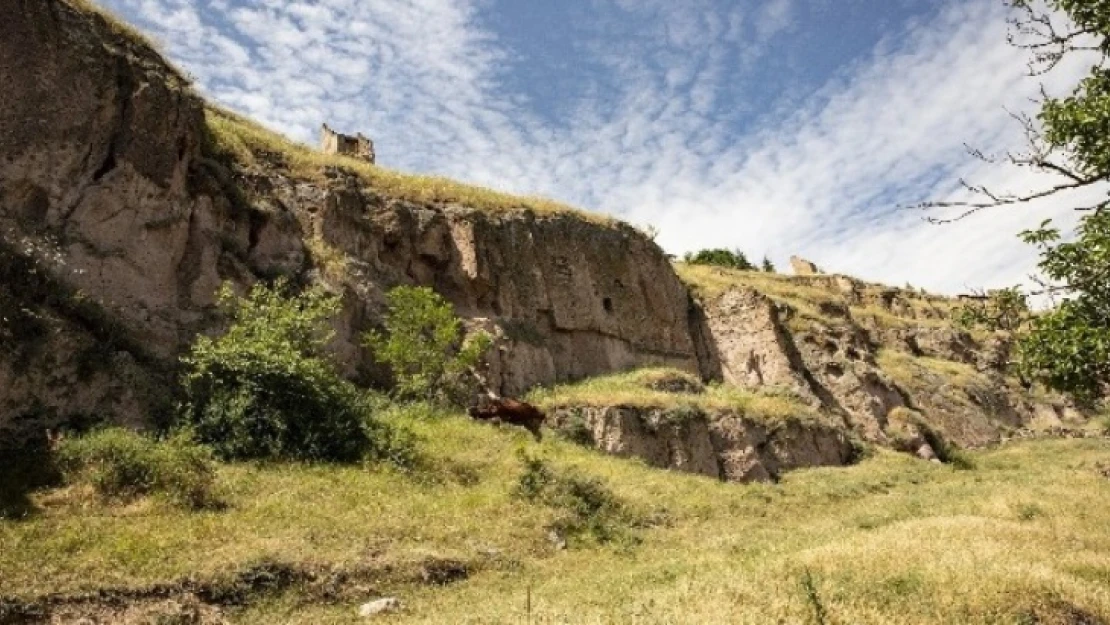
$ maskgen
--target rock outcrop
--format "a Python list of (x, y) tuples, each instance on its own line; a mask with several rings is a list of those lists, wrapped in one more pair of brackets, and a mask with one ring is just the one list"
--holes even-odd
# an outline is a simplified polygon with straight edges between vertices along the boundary
[(606, 407), (572, 407), (553, 411), (553, 424), (556, 428), (581, 427), (588, 437), (585, 441), (608, 453), (623, 457), (640, 458), (652, 466), (694, 473), (734, 482), (769, 481), (794, 468), (820, 466), (840, 466), (851, 462), (857, 453), (845, 429), (832, 424), (793, 419), (771, 422), (731, 411), (711, 413), (625, 406)]
[(686, 269), (683, 276), (698, 290), (699, 284), (713, 284), (714, 290), (700, 289), (700, 304), (717, 374), (724, 382), (749, 389), (771, 386), (787, 388), (811, 405), (843, 419), (845, 425), (867, 441), (887, 445), (893, 442), (889, 417), (897, 410), (913, 410), (942, 436), (960, 446), (975, 446), (994, 443), (1046, 412), (1059, 413), (1072, 410), (1066, 399), (1048, 394), (1032, 395), (1009, 373), (1011, 341), (1005, 333), (974, 335), (950, 322), (955, 300), (866, 283), (844, 276), (773, 277), (719, 269)]

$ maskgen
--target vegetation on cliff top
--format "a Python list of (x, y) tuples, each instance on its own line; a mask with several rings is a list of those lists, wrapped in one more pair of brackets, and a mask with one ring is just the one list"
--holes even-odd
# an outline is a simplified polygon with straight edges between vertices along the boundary
[[(674, 264), (678, 276), (697, 295), (706, 300), (718, 297), (731, 289), (740, 288), (753, 289), (777, 302), (791, 306), (801, 317), (816, 321), (836, 323), (841, 319), (837, 316), (846, 309), (859, 318), (871, 318), (881, 326), (896, 326), (909, 324), (930, 326), (951, 325), (950, 316), (959, 303), (955, 299), (908, 289), (895, 289), (884, 285), (867, 283), (850, 277), (837, 275), (795, 276), (781, 274), (683, 262)], [(882, 307), (874, 303), (883, 300), (884, 294), (891, 294), (907, 307), (902, 314)], [(836, 283), (843, 279), (852, 285), (853, 292), (850, 298)]]
[(454, 204), (492, 213), (530, 211), (540, 215), (571, 215), (604, 227), (616, 227), (624, 223), (607, 216), (588, 212), (545, 198), (517, 196), (441, 177), (402, 173), (346, 156), (325, 154), (317, 149), (298, 143), (230, 111), (209, 105), (205, 110), (208, 135), (208, 152), (217, 159), (247, 167), (262, 163), (283, 168), (292, 176), (309, 180), (323, 181), (327, 168), (340, 168), (356, 175), (367, 185), (385, 196), (425, 204)]
[(568, 407), (609, 407), (613, 406), (670, 410), (693, 409), (712, 418), (714, 414), (725, 412), (739, 413), (753, 418), (776, 421), (789, 420), (816, 420), (821, 418), (816, 410), (785, 389), (764, 388), (758, 391), (749, 391), (723, 384), (714, 384), (704, 387), (696, 376), (684, 371), (662, 368), (650, 368), (592, 378), (576, 383), (534, 390), (528, 397), (529, 401), (546, 410)]

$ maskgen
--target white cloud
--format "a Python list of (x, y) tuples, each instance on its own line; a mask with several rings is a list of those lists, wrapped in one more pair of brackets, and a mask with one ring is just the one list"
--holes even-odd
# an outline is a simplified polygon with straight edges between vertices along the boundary
[[(615, 5), (650, 25), (621, 39), (607, 36), (613, 24), (599, 21), (591, 38), (576, 42), (589, 61), (608, 73), (581, 75), (582, 97), (554, 123), (530, 110), (527, 98), (506, 89), (505, 73), (516, 58), (479, 22), (479, 0), (319, 0), (315, 2), (200, 0), (109, 0), (166, 43), (171, 56), (196, 77), (203, 92), (299, 139), (313, 142), (320, 122), (373, 135), (383, 164), (451, 175), (506, 190), (548, 195), (661, 228), (661, 243), (672, 252), (712, 246), (740, 247), (757, 257), (767, 251), (779, 265), (796, 252), (829, 269), (898, 284), (905, 282), (947, 292), (1017, 283), (1034, 268), (1035, 253), (1014, 236), (1046, 215), (1068, 215), (1057, 205), (989, 211), (949, 227), (930, 226), (897, 205), (952, 196), (957, 176), (1022, 191), (1039, 183), (1027, 173), (988, 168), (967, 158), (962, 144), (1004, 149), (1022, 138), (1002, 108), (1027, 109), (1037, 84), (1023, 76), (1025, 55), (1007, 46), (1002, 3), (950, 0), (934, 18), (895, 34), (816, 92), (793, 94), (797, 105), (758, 112), (759, 124), (740, 135), (735, 122), (748, 109), (743, 96), (762, 87), (751, 83), (751, 67), (787, 47), (796, 9), (790, 0), (755, 3), (751, 13), (710, 0), (616, 0)], [(1060, 68), (1050, 79), (1067, 86), (1082, 68)]]

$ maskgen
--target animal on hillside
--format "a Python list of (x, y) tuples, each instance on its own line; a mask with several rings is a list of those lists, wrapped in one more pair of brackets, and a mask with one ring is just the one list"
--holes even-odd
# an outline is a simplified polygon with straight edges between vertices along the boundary
[(498, 398), (491, 394), (487, 400), (467, 410), (472, 418), (497, 424), (505, 423), (525, 428), (532, 433), (536, 440), (540, 441), (542, 437), (540, 429), (545, 420), (545, 414), (534, 406), (530, 404), (509, 398)]

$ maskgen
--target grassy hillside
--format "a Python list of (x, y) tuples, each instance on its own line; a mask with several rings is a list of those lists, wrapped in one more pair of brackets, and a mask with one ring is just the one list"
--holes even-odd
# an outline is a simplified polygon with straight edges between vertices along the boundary
[[(821, 322), (836, 321), (829, 307), (846, 307), (855, 319), (871, 318), (879, 325), (890, 327), (927, 326), (951, 326), (950, 316), (959, 303), (956, 299), (907, 288), (899, 288), (865, 282), (845, 276), (828, 275), (800, 276), (754, 271), (744, 271), (716, 266), (676, 263), (675, 268), (681, 279), (700, 297), (711, 299), (734, 287), (748, 287), (797, 310), (801, 317)], [(885, 297), (897, 300), (905, 308), (898, 313), (878, 304)], [(845, 292), (837, 282), (841, 282), (845, 285), (852, 285), (852, 292)]]
[[(754, 392), (727, 385), (714, 384), (704, 388), (696, 376), (682, 371), (663, 368), (650, 368), (588, 379), (580, 382), (535, 390), (529, 396), (528, 400), (545, 410), (567, 407), (605, 407), (614, 406), (673, 409), (688, 405), (707, 413), (732, 411), (770, 420), (793, 418), (818, 418), (817, 412), (784, 389), (766, 388)], [(683, 392), (682, 387), (694, 392)]]
[(323, 182), (326, 167), (338, 167), (357, 175), (370, 187), (386, 196), (420, 203), (457, 204), (478, 210), (494, 212), (530, 211), (543, 215), (570, 214), (599, 225), (616, 227), (620, 222), (607, 216), (580, 210), (546, 198), (511, 195), (441, 177), (404, 173), (345, 156), (325, 154), (318, 149), (295, 142), (252, 121), (221, 108), (209, 105), (206, 109), (206, 120), (210, 151), (220, 159), (247, 167), (261, 163), (282, 168), (294, 177)]
[[(529, 588), (532, 623), (1008, 623), (1099, 623), (1110, 617), (1110, 481), (1103, 475), (1110, 460), (1110, 443), (1100, 440), (1030, 442), (972, 455), (976, 469), (962, 471), (883, 451), (853, 467), (792, 472), (779, 484), (742, 486), (644, 467), (550, 439), (537, 446), (522, 430), (501, 430), (425, 409), (393, 414), (423, 437), (424, 467), (409, 474), (374, 468), (267, 464), (225, 464), (219, 474), (225, 509), (187, 513), (154, 500), (105, 503), (76, 487), (37, 494), (38, 514), (24, 521), (0, 521), (0, 595), (32, 601), (50, 593), (70, 594), (108, 588), (136, 588), (183, 579), (220, 580), (264, 562), (276, 570), (343, 570), (328, 593), (307, 582), (250, 597), (223, 612), (232, 623), (357, 623), (356, 605), (384, 593), (399, 596), (406, 606), (387, 623), (467, 623), (526, 622)], [(551, 467), (599, 479), (632, 514), (620, 538), (605, 543), (583, 538), (561, 552), (547, 539), (547, 526), (560, 511), (512, 496), (524, 469), (516, 454), (521, 447), (545, 459)], [(469, 579), (442, 586), (427, 583), (426, 562), (447, 560), (469, 569)]]

